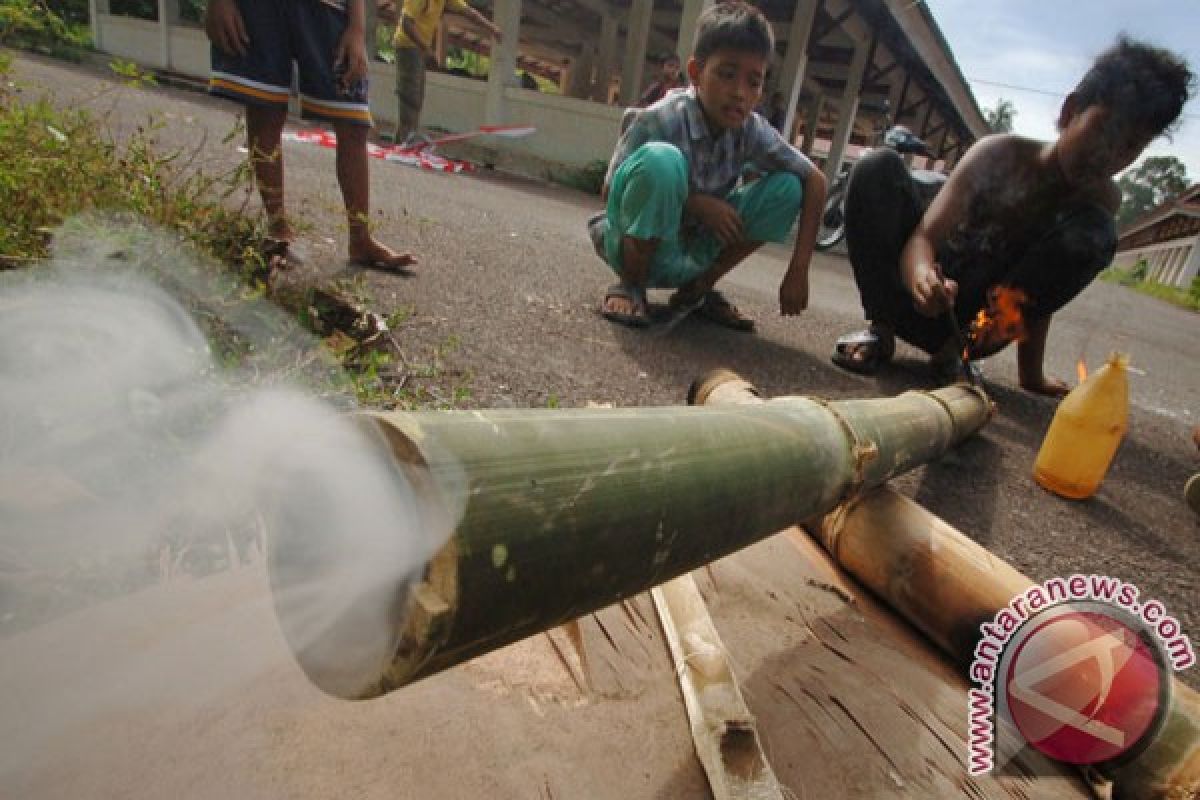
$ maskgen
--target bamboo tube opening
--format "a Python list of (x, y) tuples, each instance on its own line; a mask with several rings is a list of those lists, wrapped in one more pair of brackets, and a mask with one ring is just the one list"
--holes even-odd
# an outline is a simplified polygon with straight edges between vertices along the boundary
[(432, 624), (453, 599), (455, 557), (448, 545), (427, 561), (431, 531), (443, 543), (451, 530), (419, 450), (402, 432), (364, 416), (356, 421), (370, 443), (370, 457), (389, 483), (385, 490), (395, 498), (387, 519), (371, 519), (369, 525), (349, 525), (337, 517), (338, 507), (328, 487), (311, 475), (301, 472), (290, 474), (273, 497), (268, 568), (276, 614), (286, 641), (306, 676), (323, 692), (345, 699), (364, 699), (387, 691), (388, 676), (414, 660), (419, 661), (428, 647), (417, 646), (437, 641)]

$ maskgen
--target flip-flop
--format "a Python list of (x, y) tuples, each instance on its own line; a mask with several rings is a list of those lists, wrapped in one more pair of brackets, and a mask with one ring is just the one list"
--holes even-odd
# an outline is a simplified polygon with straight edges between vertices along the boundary
[[(647, 328), (651, 322), (645, 288), (623, 283), (611, 285), (606, 292), (601, 308), (601, 315), (612, 322), (635, 328)], [(630, 302), (631, 312), (619, 312), (607, 310), (608, 301), (615, 298), (625, 299)]]
[(705, 295), (702, 303), (697, 310), (701, 316), (715, 323), (734, 330), (744, 332), (752, 332), (755, 327), (755, 320), (741, 313), (720, 291), (714, 289), (708, 291)]
[[(870, 329), (844, 335), (836, 341), (835, 350), (831, 358), (833, 363), (848, 371), (863, 375), (873, 375), (881, 365), (890, 361), (894, 354), (895, 344), (892, 336), (885, 339)], [(862, 353), (858, 358), (854, 353)]]

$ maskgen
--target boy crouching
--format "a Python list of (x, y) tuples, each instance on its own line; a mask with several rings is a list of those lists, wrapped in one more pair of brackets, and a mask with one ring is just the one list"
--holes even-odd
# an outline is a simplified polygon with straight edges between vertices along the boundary
[[(604, 183), (605, 212), (589, 221), (589, 231), (598, 253), (618, 275), (620, 281), (606, 292), (601, 313), (614, 322), (641, 328), (649, 323), (646, 288), (675, 288), (670, 305), (678, 311), (696, 310), (711, 321), (739, 330), (752, 330), (755, 324), (714, 289), (716, 283), (767, 241), (783, 241), (799, 216), (797, 239), (779, 294), (781, 314), (794, 315), (807, 308), (809, 265), (826, 191), (826, 180), (813, 164), (753, 109), (759, 104), (774, 43), (770, 24), (756, 8), (741, 2), (722, 2), (706, 10), (698, 21), (693, 53), (686, 66), (692, 87), (672, 91), (648, 108), (628, 111)], [(738, 185), (746, 168), (753, 168), (761, 177)]]

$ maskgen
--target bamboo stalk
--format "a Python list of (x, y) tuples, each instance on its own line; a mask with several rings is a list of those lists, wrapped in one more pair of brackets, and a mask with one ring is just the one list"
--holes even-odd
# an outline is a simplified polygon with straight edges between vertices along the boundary
[[(845, 506), (803, 526), (829, 552), (835, 562), (928, 637), (966, 673), (970, 666), (982, 623), (990, 621), (1012, 600), (1034, 584), (1031, 579), (911, 500), (885, 487), (858, 496)], [(1173, 677), (1170, 705), (1165, 724), (1153, 742), (1132, 761), (1097, 770), (1112, 780), (1116, 798), (1200, 798), (1200, 695)], [(756, 405), (763, 402), (752, 386), (729, 372), (713, 374), (695, 386), (691, 396), (698, 401)]]
[(783, 800), (783, 793), (762, 749), (754, 718), (746, 704), (733, 672), (728, 655), (692, 577), (686, 573), (650, 591), (652, 595), (677, 672), (697, 753), (709, 781), (715, 800)]
[[(327, 541), (321, 524), (298, 513), (280, 520), (273, 530), (269, 563), (280, 624), (306, 674), (323, 690), (349, 699), (375, 696), (642, 591), (751, 544), (800, 520), (831, 511), (854, 493), (933, 459), (987, 422), (989, 406), (983, 393), (964, 386), (928, 392), (908, 392), (896, 398), (825, 403), (805, 398), (781, 398), (756, 407), (536, 410), (371, 414), (363, 418), (396, 460), (397, 479), (409, 482), (420, 499), (421, 529), (447, 542), (421, 574), (368, 598), (377, 608), (355, 609), (354, 618), (378, 623), (343, 624), (315, 641), (301, 641), (296, 628), (326, 600), (319, 588), (331, 555), (346, 545)], [(316, 592), (289, 593), (289, 586), (317, 585)]]

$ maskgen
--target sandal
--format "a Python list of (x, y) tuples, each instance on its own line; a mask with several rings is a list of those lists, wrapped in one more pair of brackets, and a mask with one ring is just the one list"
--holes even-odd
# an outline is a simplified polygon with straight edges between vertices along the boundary
[(755, 327), (755, 320), (743, 314), (720, 292), (714, 289), (709, 291), (704, 295), (702, 303), (698, 309), (698, 313), (705, 318), (715, 323), (734, 330), (745, 332), (752, 332)]
[(843, 369), (862, 375), (874, 375), (880, 366), (890, 361), (894, 355), (895, 347), (894, 335), (888, 333), (880, 334), (875, 328), (840, 336), (835, 345), (835, 351), (831, 358), (832, 362)]
[[(645, 288), (623, 283), (617, 283), (607, 289), (601, 309), (602, 316), (611, 321), (634, 328), (647, 328), (651, 322)], [(612, 299), (623, 299), (629, 302), (630, 311), (626, 312), (611, 311), (608, 307)]]

